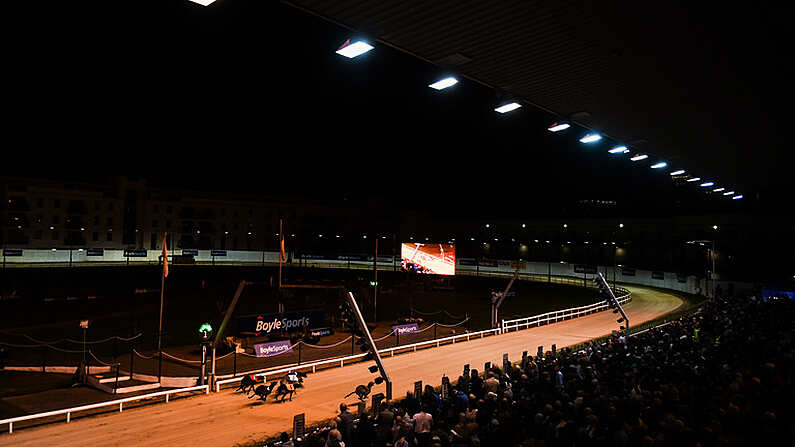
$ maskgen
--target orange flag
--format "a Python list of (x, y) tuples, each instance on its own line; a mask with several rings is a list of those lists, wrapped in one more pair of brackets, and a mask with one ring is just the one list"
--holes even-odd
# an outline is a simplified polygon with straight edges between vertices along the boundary
[(281, 236), (280, 251), (281, 261), (284, 262), (286, 261), (286, 257), (284, 240), (284, 236), (283, 235)]
[(162, 245), (163, 267), (163, 273), (164, 277), (168, 277), (168, 272), (167, 251), (167, 242), (166, 235), (164, 232), (164, 235)]

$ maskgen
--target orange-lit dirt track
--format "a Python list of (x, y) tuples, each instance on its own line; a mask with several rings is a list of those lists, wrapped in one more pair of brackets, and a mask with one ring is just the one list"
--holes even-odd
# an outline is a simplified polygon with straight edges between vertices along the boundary
[[(293, 416), (302, 412), (306, 413), (307, 425), (332, 417), (343, 397), (359, 384), (367, 383), (373, 375), (367, 371), (368, 364), (355, 364), (341, 368), (335, 368), (310, 374), (306, 380), (306, 388), (300, 390), (290, 403), (278, 404), (268, 402), (262, 405), (228, 389), (209, 395), (182, 399), (126, 410), (122, 413), (113, 413), (77, 419), (68, 424), (62, 422), (0, 434), (0, 446), (50, 446), (73, 447), (126, 446), (142, 447), (149, 446), (233, 446), (291, 430)], [(394, 396), (399, 397), (412, 390), (414, 381), (439, 385), (443, 373), (455, 380), (467, 362), (480, 371), (487, 360), (501, 365), (502, 353), (508, 353), (515, 362), (525, 349), (532, 355), (540, 344), (547, 349), (554, 343), (560, 348), (606, 334), (617, 327), (615, 315), (609, 311), (537, 328), (404, 354), (385, 359), (385, 365), (394, 383)], [(633, 301), (625, 307), (632, 324), (636, 325), (674, 310), (683, 302), (669, 293), (638, 287), (627, 287), (633, 294)], [(346, 401), (355, 409), (356, 398), (350, 398)], [(382, 385), (373, 388), (373, 393), (383, 392)]]

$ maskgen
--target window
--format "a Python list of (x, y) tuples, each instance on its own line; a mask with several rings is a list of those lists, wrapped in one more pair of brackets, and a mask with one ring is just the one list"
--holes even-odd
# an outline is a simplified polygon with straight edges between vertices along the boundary
[(226, 216), (226, 210), (225, 208), (221, 208), (220, 213), (221, 216)]
[(252, 209), (248, 209), (248, 216), (251, 217), (253, 216), (253, 211)]
[(157, 220), (153, 220), (152, 223), (152, 228), (158, 228), (159, 226), (159, 221)]
[(166, 207), (166, 212), (169, 216), (170, 215), (173, 213), (173, 207), (170, 205)]
[(61, 204), (61, 203), (60, 199), (56, 199), (53, 201), (53, 205), (55, 209), (60, 208)]
[(157, 233), (153, 233), (151, 234), (150, 245), (150, 249), (152, 250), (156, 250), (157, 248)]
[(169, 219), (167, 222), (166, 220), (166, 229), (171, 229), (172, 225), (172, 223)]
[(111, 232), (107, 232), (106, 235), (106, 241), (112, 241), (113, 239), (113, 233)]
[(93, 220), (93, 224), (98, 227), (100, 219), (99, 216), (94, 216)]
[(101, 209), (101, 205), (100, 201), (95, 201), (95, 211), (99, 211)]
[(37, 239), (38, 240), (42, 239), (43, 235), (43, 231), (41, 230), (35, 230), (33, 234), (33, 239)]
[(35, 223), (37, 224), (41, 224), (43, 221), (43, 216), (41, 215), (37, 215), (35, 219)]
[(113, 218), (111, 217), (107, 217), (106, 220), (106, 225), (108, 226), (112, 226), (113, 224)]
[(60, 216), (56, 216), (58, 215), (52, 217), (52, 223), (55, 224), (59, 224), (60, 222)]
[(109, 202), (108, 205), (108, 211), (113, 211), (114, 207), (114, 206), (113, 202)]
[(52, 240), (56, 241), (59, 240), (59, 232), (57, 231), (53, 231), (52, 234)]
[(43, 208), (44, 206), (43, 199), (39, 198), (37, 199), (36, 200), (36, 204), (37, 208)]
[(154, 204), (152, 209), (153, 211), (153, 213), (158, 213), (160, 212), (158, 204)]
[(92, 235), (92, 241), (99, 241), (99, 233), (97, 232), (93, 232)]

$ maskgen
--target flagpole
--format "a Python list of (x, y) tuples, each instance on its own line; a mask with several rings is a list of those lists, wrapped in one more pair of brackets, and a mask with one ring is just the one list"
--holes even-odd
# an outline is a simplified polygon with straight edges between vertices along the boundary
[[(161, 283), (160, 306), (159, 318), (158, 339), (158, 383), (162, 382), (161, 381), (162, 373), (162, 336), (163, 314), (164, 294), (165, 268), (164, 266), (161, 270)], [(164, 255), (163, 264), (167, 263), (167, 252), (164, 248)], [(165, 245), (166, 239), (166, 233), (164, 233), (164, 239), (163, 241)]]
[(282, 249), (284, 245), (283, 232), (283, 219), (280, 218), (279, 233), (280, 240), (279, 247), (279, 261), (278, 284), (277, 298), (278, 302), (278, 310), (280, 313), (284, 311), (283, 306), (281, 293), (282, 279), (282, 269), (283, 253)]

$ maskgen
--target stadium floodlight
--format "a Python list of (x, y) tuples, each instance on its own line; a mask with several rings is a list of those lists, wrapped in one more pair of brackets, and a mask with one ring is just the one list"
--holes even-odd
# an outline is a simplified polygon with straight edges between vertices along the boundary
[(732, 191), (727, 191), (729, 192), (724, 192), (723, 195), (726, 196), (732, 195), (736, 192)]
[(658, 169), (663, 168), (667, 166), (667, 163), (663, 162), (659, 162), (651, 166), (652, 169)]
[(719, 188), (717, 188), (712, 191), (714, 192), (721, 192), (725, 190), (725, 188), (721, 187)]
[(452, 86), (458, 83), (458, 80), (454, 77), (447, 77), (429, 85), (429, 87), (438, 90), (442, 90)]
[(622, 153), (620, 154), (627, 153), (630, 151), (625, 147), (627, 146), (618, 146), (609, 150), (608, 152), (612, 154), (617, 154)]
[(648, 158), (648, 155), (644, 154), (638, 154), (640, 155), (633, 156), (631, 159), (631, 161), (639, 161)]
[(591, 143), (596, 142), (602, 139), (601, 135), (597, 133), (588, 133), (579, 140), (582, 143)]
[(695, 182), (701, 180), (701, 178), (699, 177), (694, 177), (689, 179), (688, 178), (687, 182)]
[(564, 123), (555, 123), (551, 125), (548, 129), (548, 130), (552, 132), (556, 132), (564, 130), (569, 128), (571, 126), (567, 123), (563, 122)]
[(736, 200), (744, 198), (743, 197), (743, 195), (739, 194), (741, 195), (737, 195), (733, 197), (732, 196), (732, 200)]
[(702, 187), (709, 187), (714, 185), (714, 182), (705, 182), (700, 185)]
[(681, 175), (685, 173), (687, 171), (683, 170), (677, 170), (670, 173), (671, 176)]
[(188, 0), (190, 1), (199, 4), (203, 6), (207, 6), (215, 2), (217, 0)]
[(506, 104), (505, 104), (498, 107), (494, 109), (497, 113), (498, 112), (502, 114), (515, 110), (521, 107), (521, 104), (515, 102), (511, 102)]
[(374, 47), (363, 41), (357, 41), (352, 43), (348, 40), (334, 53), (344, 56), (348, 58), (354, 58), (368, 52), (374, 48)]

